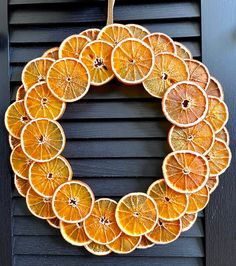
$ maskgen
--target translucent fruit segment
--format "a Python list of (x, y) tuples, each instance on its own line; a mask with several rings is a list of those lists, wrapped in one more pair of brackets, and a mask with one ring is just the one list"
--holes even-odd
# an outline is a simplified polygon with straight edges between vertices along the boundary
[(87, 37), (92, 41), (96, 40), (98, 35), (100, 31), (100, 29), (94, 28), (90, 29), (88, 29), (81, 32), (80, 35)]
[(144, 27), (137, 24), (128, 24), (126, 25), (132, 33), (133, 37), (136, 38), (143, 40), (142, 39), (147, 35), (151, 33)]
[(151, 247), (155, 245), (156, 244), (152, 242), (148, 239), (147, 238), (144, 234), (141, 238), (141, 240), (138, 246), (137, 245), (137, 249), (146, 249)]
[(18, 192), (22, 197), (26, 197), (27, 191), (29, 190), (30, 186), (29, 181), (20, 177), (16, 175), (14, 177), (14, 183), (16, 188)]
[(101, 256), (105, 256), (111, 253), (112, 251), (105, 245), (98, 244), (94, 242), (92, 242), (89, 244), (84, 246), (86, 250), (94, 255)]
[(222, 100), (224, 100), (224, 93), (222, 85), (220, 84), (218, 80), (211, 76), (210, 79), (209, 85), (207, 86), (206, 91), (207, 95), (216, 97)]
[(25, 94), (26, 93), (25, 89), (23, 85), (22, 85), (17, 89), (16, 96), (16, 101), (23, 100), (24, 100)]
[(218, 187), (219, 183), (219, 176), (209, 176), (209, 178), (206, 184), (206, 185), (208, 189), (210, 194)]
[(54, 48), (49, 49), (43, 53), (45, 54), (42, 55), (42, 57), (46, 58), (50, 58), (56, 60), (60, 59), (59, 58), (59, 53), (58, 55), (59, 50), (59, 47), (52, 47)]
[(230, 141), (229, 133), (226, 127), (222, 128), (217, 134), (216, 132), (216, 137), (219, 139), (223, 140), (228, 146)]
[(196, 213), (188, 214), (187, 213), (183, 216), (181, 217), (182, 227), (182, 232), (188, 231), (194, 224), (197, 218), (197, 211)]
[(178, 56), (183, 59), (192, 59), (193, 56), (192, 55), (190, 51), (187, 47), (182, 44), (178, 42), (175, 42), (176, 50)]

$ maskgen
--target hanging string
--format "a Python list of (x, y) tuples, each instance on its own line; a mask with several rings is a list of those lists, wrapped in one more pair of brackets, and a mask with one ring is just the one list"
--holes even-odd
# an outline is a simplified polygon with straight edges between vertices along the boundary
[(115, 0), (108, 0), (107, 16), (107, 25), (112, 24), (113, 22), (113, 10), (115, 2)]

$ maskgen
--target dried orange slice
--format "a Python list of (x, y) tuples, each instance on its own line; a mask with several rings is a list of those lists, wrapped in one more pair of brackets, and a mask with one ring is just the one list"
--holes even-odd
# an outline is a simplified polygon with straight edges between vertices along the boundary
[(219, 175), (225, 172), (228, 167), (229, 167), (230, 163), (232, 157), (230, 149), (227, 144), (223, 141), (219, 139), (216, 138), (214, 143), (212, 147), (206, 156), (207, 159), (209, 163), (210, 171), (210, 175)]
[(80, 61), (74, 58), (64, 58), (56, 61), (50, 68), (48, 72), (47, 79), (47, 84), (49, 88), (55, 97), (62, 101), (69, 102), (73, 102), (78, 100), (82, 98), (88, 92), (90, 84), (90, 76), (88, 70), (84, 64)]
[(141, 238), (141, 240), (138, 246), (137, 245), (137, 249), (146, 249), (151, 247), (155, 245), (156, 244), (152, 242), (148, 239), (147, 238), (144, 234)]
[(11, 153), (10, 159), (11, 167), (15, 174), (24, 179), (28, 179), (29, 173), (29, 168), (32, 162), (32, 160), (26, 156), (22, 149), (21, 145), (20, 144), (16, 146)]
[(56, 216), (55, 218), (47, 219), (48, 224), (53, 227), (53, 228), (60, 229), (60, 221)]
[(26, 111), (28, 115), (31, 119), (42, 118), (48, 118), (53, 120), (57, 120), (62, 117), (64, 113), (66, 108), (66, 104), (54, 96), (49, 89), (46, 82), (42, 82), (34, 85), (27, 91), (25, 98), (25, 105)]
[(52, 209), (52, 203), (50, 198), (40, 196), (31, 188), (30, 188), (27, 193), (26, 198), (26, 203), (29, 210), (33, 215), (39, 218), (44, 219), (50, 219), (55, 217), (55, 215)]
[(36, 58), (36, 59), (29, 61), (24, 68), (22, 72), (22, 77), (21, 75), (22, 82), (26, 91), (32, 86), (37, 83), (39, 82), (46, 81), (46, 77), (49, 69), (55, 60), (54, 60), (50, 58)]
[(82, 50), (90, 41), (91, 40), (87, 37), (80, 35), (74, 35), (67, 37), (61, 44), (59, 48), (59, 58), (63, 58), (67, 57), (70, 58), (74, 58), (79, 59), (80, 54)]
[(77, 223), (81, 222), (87, 218), (90, 214), (92, 210), (94, 203), (94, 196), (92, 191), (89, 186), (84, 183), (80, 181), (74, 181), (69, 181), (59, 186), (56, 190), (53, 196), (52, 202), (52, 206), (55, 213), (57, 217), (61, 220), (65, 222), (72, 223)]
[(65, 145), (65, 135), (63, 129), (60, 124), (56, 121), (45, 118), (38, 118), (40, 119), (31, 120), (23, 129), (21, 135), (21, 145), (24, 152), (28, 157), (34, 161), (39, 162), (44, 162), (52, 160), (62, 153)]
[(189, 204), (186, 213), (189, 214), (198, 212), (204, 209), (208, 203), (209, 202), (210, 194), (207, 186), (204, 186), (203, 188), (196, 192), (189, 195)]
[(228, 109), (226, 104), (218, 98), (217, 97), (209, 96), (208, 98), (209, 106), (207, 114), (206, 119), (212, 126), (216, 134), (217, 133), (226, 125), (226, 124), (228, 120)]
[(187, 47), (180, 43), (175, 41), (174, 43), (175, 43), (176, 48), (176, 52), (179, 57), (183, 59), (192, 59), (193, 57), (190, 51)]
[(117, 223), (122, 231), (128, 235), (133, 236), (139, 236), (149, 232), (153, 230), (157, 221), (158, 217), (158, 210), (155, 201), (148, 195), (144, 193), (130, 193), (123, 197), (118, 203), (116, 210), (116, 219)]
[(9, 133), (9, 134), (18, 139), (20, 139), (20, 136), (22, 129), (30, 120), (29, 116), (27, 114), (24, 104), (24, 100), (20, 100), (13, 103), (7, 108), (5, 115), (5, 124), (6, 128)]
[(167, 185), (164, 179), (160, 179), (152, 183), (148, 189), (147, 194), (151, 196), (155, 201), (157, 206), (158, 206), (159, 218), (170, 221), (177, 220), (182, 216), (184, 215), (188, 206), (188, 197), (186, 194), (180, 193), (175, 191), (169, 187)]
[(150, 233), (146, 234), (146, 237), (151, 241), (156, 244), (166, 244), (170, 243), (174, 241), (179, 237), (182, 230), (182, 226), (181, 221), (180, 219), (175, 221), (166, 221), (159, 219), (155, 227)]
[(84, 246), (88, 252), (92, 253), (94, 255), (100, 256), (104, 256), (110, 254), (112, 251), (105, 245), (98, 244), (94, 242), (92, 242), (89, 244)]
[(122, 82), (126, 84), (138, 84), (145, 80), (151, 73), (154, 66), (154, 60), (155, 62), (154, 54), (150, 47), (142, 41), (138, 39), (133, 38), (129, 38), (122, 41), (113, 49), (111, 59), (112, 65), (112, 69), (118, 79)]
[(204, 154), (206, 154), (211, 148), (214, 142), (215, 138), (215, 134), (211, 124), (204, 120), (191, 127), (185, 128), (178, 127), (176, 126), (172, 126), (169, 132), (168, 137), (168, 141), (173, 151), (180, 150), (190, 150)]
[(189, 214), (185, 214), (185, 215), (181, 217), (182, 227), (182, 232), (188, 231), (194, 224), (197, 218), (197, 212), (195, 213)]
[(167, 35), (163, 33), (161, 33), (155, 32), (144, 37), (143, 40), (143, 41), (151, 47), (154, 52), (155, 56), (160, 53), (163, 52), (177, 53), (176, 52), (176, 48), (173, 40)]
[(139, 244), (141, 240), (141, 236), (136, 237), (127, 235), (126, 234), (122, 232), (122, 234), (114, 241), (108, 245), (107, 245), (109, 249), (118, 254), (126, 254), (130, 253), (136, 249)]
[(209, 176), (209, 178), (206, 184), (206, 185), (208, 189), (210, 194), (218, 187), (219, 183), (219, 176)]
[(66, 241), (73, 245), (77, 246), (81, 246), (86, 245), (92, 242), (87, 236), (85, 233), (83, 223), (66, 223), (62, 221), (60, 223), (60, 230), (63, 237)]
[(168, 154), (165, 158), (163, 162), (162, 168), (164, 177), (167, 184), (170, 187), (174, 190), (181, 193), (193, 193), (199, 190), (204, 187), (208, 179), (210, 170), (208, 162), (206, 158), (202, 155), (198, 153), (192, 151), (188, 151), (175, 151)]
[(190, 76), (189, 80), (194, 82), (202, 88), (205, 89), (208, 87), (210, 80), (210, 75), (208, 70), (206, 66), (202, 63), (196, 60), (192, 59), (186, 59), (185, 61), (187, 65), (189, 70)]
[(206, 94), (204, 90), (199, 86), (192, 82), (184, 81), (175, 84), (168, 89), (165, 94), (162, 100), (162, 108), (164, 113), (166, 117), (171, 123), (180, 127), (187, 127), (194, 126), (205, 118), (208, 110), (208, 99)]
[(175, 83), (189, 79), (189, 74), (188, 69), (186, 63), (182, 59), (175, 55), (171, 53), (160, 53), (155, 56), (155, 63), (152, 71), (148, 78), (143, 81), (143, 85), (147, 92), (153, 96), (158, 98), (162, 98), (167, 89)]
[(224, 141), (227, 145), (229, 145), (230, 139), (228, 131), (226, 127), (222, 128), (218, 133), (217, 132), (215, 136), (220, 139)]
[(100, 31), (100, 29), (94, 28), (90, 29), (88, 29), (83, 31), (78, 35), (81, 35), (87, 37), (92, 41), (96, 40), (98, 35)]
[(56, 60), (60, 59), (59, 58), (58, 51), (59, 51), (59, 47), (54, 47), (50, 49), (49, 49), (43, 53), (45, 54), (42, 55), (42, 57), (46, 58), (50, 58)]
[(14, 178), (14, 183), (16, 188), (18, 192), (22, 197), (26, 197), (27, 191), (29, 190), (30, 186), (29, 182), (28, 181), (28, 180), (22, 178), (17, 175), (15, 175)]
[(212, 96), (214, 96), (220, 98), (222, 100), (224, 100), (224, 94), (223, 89), (221, 85), (217, 79), (211, 76), (210, 79), (210, 81), (206, 89), (206, 91), (207, 95)]
[(121, 232), (121, 231), (116, 222), (115, 213), (116, 208), (117, 204), (115, 201), (107, 198), (101, 198), (97, 200), (96, 199), (94, 206), (90, 215), (84, 222), (84, 228), (87, 235), (90, 239), (99, 244), (108, 244), (112, 242), (120, 236)]
[(18, 145), (20, 144), (20, 139), (18, 139), (14, 137), (9, 134), (9, 139), (8, 137), (10, 147), (12, 150)]
[(26, 93), (25, 89), (23, 85), (22, 85), (17, 89), (16, 96), (16, 101), (23, 100), (24, 100), (25, 94)]
[(111, 55), (113, 47), (112, 45), (107, 42), (103, 41), (93, 41), (85, 46), (81, 53), (80, 58), (81, 61), (85, 64), (89, 71), (91, 78), (91, 85), (98, 86), (102, 85), (110, 81), (114, 76), (114, 74), (111, 67)]
[(116, 23), (105, 26), (101, 31), (100, 31), (97, 37), (98, 40), (102, 40), (107, 42), (114, 46), (116, 45), (123, 40), (129, 38), (133, 37), (132, 33), (128, 27), (124, 25)]
[(64, 182), (68, 181), (72, 179), (72, 171), (71, 167), (69, 163), (64, 157), (60, 156), (58, 156), (58, 157), (48, 162), (41, 163), (35, 162), (32, 163), (29, 170), (29, 181), (31, 185), (32, 188), (40, 195), (46, 197), (52, 197), (57, 187), (64, 183)]
[(134, 38), (143, 39), (145, 36), (150, 34), (150, 32), (144, 27), (137, 24), (128, 24), (126, 25), (132, 33)]

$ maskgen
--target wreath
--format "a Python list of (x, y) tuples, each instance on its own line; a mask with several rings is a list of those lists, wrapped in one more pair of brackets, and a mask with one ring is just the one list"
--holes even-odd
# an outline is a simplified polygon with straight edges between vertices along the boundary
[[(219, 175), (223, 173), (230, 164), (231, 154), (229, 147), (229, 136), (225, 125), (228, 119), (228, 110), (224, 100), (223, 88), (217, 80), (209, 74), (207, 67), (202, 63), (193, 59), (191, 53), (184, 45), (174, 41), (166, 34), (157, 32), (151, 33), (144, 27), (134, 24), (125, 25), (113, 23), (113, 9), (114, 1), (109, 1), (107, 26), (101, 29), (89, 29), (66, 38), (60, 45), (45, 52), (42, 56), (27, 63), (22, 72), (22, 86), (18, 89), (15, 102), (8, 107), (5, 116), (5, 124), (9, 134), (9, 140), (12, 150), (10, 158), (11, 167), (15, 175), (15, 185), (20, 195), (26, 198), (26, 203), (31, 213), (36, 217), (47, 220), (50, 225), (59, 229), (64, 239), (73, 245), (83, 246), (92, 253), (98, 255), (106, 255), (112, 252), (126, 254), (138, 248), (143, 250), (156, 244), (167, 244), (177, 239), (182, 232), (191, 228), (196, 220), (198, 212), (205, 208), (212, 193), (219, 183)], [(169, 131), (168, 141), (172, 151), (165, 158), (162, 165), (163, 177), (151, 184), (146, 193), (138, 192), (127, 194), (117, 202), (108, 198), (95, 199), (92, 189), (82, 181), (72, 179), (72, 169), (70, 164), (61, 154), (65, 146), (66, 139), (62, 126), (57, 122), (62, 116), (68, 103), (78, 101), (88, 93), (91, 85), (100, 87), (114, 78), (127, 85), (143, 84), (144, 89), (152, 96), (161, 99), (163, 112), (167, 120), (173, 124)]]

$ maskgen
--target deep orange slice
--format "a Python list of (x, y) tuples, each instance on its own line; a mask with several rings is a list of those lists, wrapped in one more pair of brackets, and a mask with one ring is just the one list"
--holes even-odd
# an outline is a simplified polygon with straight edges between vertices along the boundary
[(155, 201), (148, 195), (144, 193), (130, 193), (123, 197), (118, 203), (116, 210), (116, 219), (117, 223), (122, 231), (128, 235), (133, 236), (139, 236), (147, 233), (153, 230), (157, 221), (158, 217), (158, 210)]
[(143, 39), (145, 36), (150, 34), (150, 32), (144, 27), (137, 24), (128, 24), (125, 26), (127, 26), (132, 33), (132, 34), (134, 38)]
[(150, 47), (147, 44), (140, 40), (135, 38), (129, 38), (122, 41), (113, 49), (111, 59), (112, 65), (112, 69), (114, 73), (119, 80), (125, 84), (131, 85), (134, 84), (138, 84), (145, 80), (151, 73), (154, 66), (155, 59), (154, 54)]
[(47, 84), (49, 88), (55, 97), (62, 101), (69, 102), (73, 102), (78, 100), (85, 96), (89, 89), (90, 83), (90, 76), (87, 67), (81, 61), (74, 58), (64, 58), (56, 61), (50, 68), (48, 72), (47, 79)]
[(87, 235), (90, 239), (99, 244), (108, 244), (112, 242), (117, 239), (120, 235), (121, 231), (117, 224), (115, 216), (115, 212), (117, 204), (115, 201), (107, 198), (101, 198), (97, 200), (96, 199), (94, 206), (90, 215), (84, 222), (84, 228)]
[(174, 190), (181, 193), (192, 193), (196, 192), (205, 186), (208, 179), (210, 170), (208, 162), (206, 158), (202, 155), (198, 153), (192, 151), (188, 151), (176, 151), (168, 154), (165, 158), (163, 162), (162, 168), (164, 177), (167, 184), (170, 187)]
[(189, 214), (185, 214), (185, 215), (181, 217), (182, 227), (182, 232), (188, 231), (194, 224), (197, 218), (197, 212), (195, 213)]
[(49, 89), (46, 82), (42, 82), (34, 85), (27, 91), (25, 98), (25, 105), (26, 111), (28, 115), (31, 119), (42, 118), (48, 118), (53, 120), (57, 120), (62, 117), (64, 113), (66, 108), (66, 104), (55, 97)]
[(14, 137), (9, 134), (9, 139), (8, 137), (10, 147), (12, 150), (18, 145), (20, 144), (20, 139), (18, 139)]
[(162, 100), (162, 108), (164, 113), (166, 117), (171, 123), (180, 127), (188, 127), (193, 126), (197, 124), (205, 118), (208, 110), (208, 99), (206, 94), (204, 90), (199, 86), (192, 82), (184, 81), (175, 84), (168, 89), (165, 94)]
[(147, 194), (151, 196), (155, 201), (157, 206), (158, 206), (159, 218), (170, 221), (177, 220), (184, 215), (188, 206), (188, 196), (185, 194), (177, 192), (169, 187), (167, 185), (164, 179), (160, 179), (152, 183), (148, 189)]
[(48, 224), (53, 227), (53, 228), (60, 229), (60, 221), (56, 216), (55, 218), (47, 219)]
[(189, 49), (184, 45), (178, 42), (174, 42), (176, 47), (176, 52), (179, 57), (183, 59), (192, 59), (193, 57)]
[(59, 58), (58, 51), (59, 51), (59, 47), (54, 47), (50, 49), (49, 49), (43, 53), (45, 54), (42, 55), (42, 57), (46, 58), (50, 58), (56, 60), (60, 59)]
[(206, 185), (208, 189), (210, 194), (218, 187), (219, 183), (219, 176), (209, 176), (209, 178), (206, 184)]
[(196, 192), (189, 195), (189, 204), (186, 213), (189, 214), (195, 213), (200, 211), (204, 209), (208, 203), (209, 202), (210, 194), (207, 186), (204, 186), (202, 189)]
[(90, 253), (94, 255), (101, 256), (105, 256), (111, 253), (112, 251), (105, 245), (98, 244), (94, 242), (92, 242), (89, 244), (84, 246), (86, 250)]
[(180, 150), (190, 150), (201, 153), (202, 154), (206, 154), (211, 148), (214, 142), (215, 138), (215, 134), (211, 124), (204, 120), (191, 127), (185, 128), (178, 127), (176, 126), (172, 126), (169, 132), (168, 137), (168, 141), (173, 151)]
[(175, 55), (171, 53), (160, 53), (155, 56), (155, 63), (152, 71), (148, 78), (143, 81), (143, 85), (147, 92), (153, 96), (158, 98), (162, 98), (167, 89), (175, 83), (189, 79), (189, 74), (188, 69), (186, 63), (182, 59)]
[(182, 230), (182, 224), (180, 219), (175, 221), (166, 221), (159, 219), (155, 227), (150, 233), (146, 234), (146, 237), (152, 242), (156, 244), (166, 244), (170, 243), (174, 241), (179, 237)]
[(216, 132), (216, 137), (219, 139), (223, 140), (228, 146), (230, 142), (230, 140), (229, 133), (226, 127), (222, 128), (217, 134)]
[(91, 85), (98, 86), (102, 85), (110, 81), (114, 76), (114, 74), (111, 67), (111, 55), (113, 48), (113, 46), (109, 43), (104, 41), (98, 40), (100, 41), (95, 41), (91, 42), (85, 46), (81, 53), (80, 58), (81, 61), (85, 64), (89, 71), (91, 78)]
[(28, 180), (22, 178), (17, 175), (15, 175), (14, 178), (14, 183), (16, 188), (18, 192), (22, 197), (26, 197), (27, 191), (29, 190), (30, 186), (29, 182), (28, 181)]
[(210, 81), (206, 89), (206, 91), (207, 95), (212, 96), (218, 97), (219, 99), (224, 100), (224, 94), (222, 85), (221, 85), (217, 79), (211, 76), (210, 79)]
[(151, 247), (155, 245), (156, 244), (152, 242), (148, 239), (147, 238), (144, 234), (141, 238), (141, 240), (138, 246), (137, 245), (137, 249), (146, 249)]
[(58, 156), (58, 157), (48, 162), (41, 163), (35, 162), (32, 163), (29, 170), (29, 181), (31, 185), (32, 188), (40, 195), (46, 197), (52, 197), (56, 189), (63, 183), (72, 179), (72, 171), (71, 167), (69, 163), (64, 157), (60, 156)]
[(74, 181), (69, 181), (59, 186), (54, 193), (52, 201), (52, 205), (54, 212), (59, 219), (65, 222), (70, 223), (78, 223), (83, 221), (88, 218), (92, 210), (94, 203), (94, 196), (92, 191), (89, 186), (84, 183), (80, 181)]
[(81, 32), (80, 35), (87, 37), (92, 41), (96, 40), (98, 35), (100, 31), (100, 29), (94, 28), (90, 29), (88, 29)]
[(23, 100), (24, 100), (25, 94), (26, 93), (25, 89), (23, 85), (22, 85), (17, 89), (16, 96), (16, 101)]

